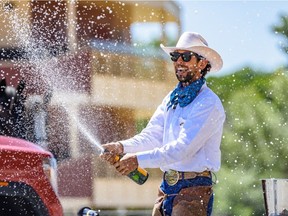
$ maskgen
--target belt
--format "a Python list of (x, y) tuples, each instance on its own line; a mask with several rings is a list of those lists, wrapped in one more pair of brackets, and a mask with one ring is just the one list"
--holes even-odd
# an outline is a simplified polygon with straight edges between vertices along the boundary
[(168, 185), (172, 186), (174, 185), (180, 180), (188, 179), (192, 179), (198, 177), (211, 177), (211, 173), (210, 171), (196, 172), (181, 172), (173, 170), (169, 170), (164, 173), (164, 178)]

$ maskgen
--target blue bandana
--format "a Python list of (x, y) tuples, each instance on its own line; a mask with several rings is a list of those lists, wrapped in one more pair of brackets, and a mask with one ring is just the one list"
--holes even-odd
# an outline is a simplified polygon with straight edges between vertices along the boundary
[(167, 104), (167, 110), (169, 110), (172, 106), (174, 110), (175, 109), (178, 103), (180, 107), (184, 107), (191, 103), (196, 97), (202, 86), (205, 82), (205, 78), (201, 78), (193, 82), (188, 86), (184, 87), (182, 87), (180, 81), (177, 86), (173, 91), (170, 96), (170, 100)]

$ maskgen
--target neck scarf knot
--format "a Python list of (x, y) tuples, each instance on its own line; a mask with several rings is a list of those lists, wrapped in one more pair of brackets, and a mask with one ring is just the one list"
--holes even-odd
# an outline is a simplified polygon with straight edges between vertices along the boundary
[(183, 88), (180, 81), (173, 91), (170, 96), (170, 100), (167, 104), (167, 110), (168, 110), (172, 107), (174, 110), (176, 107), (178, 103), (180, 107), (184, 107), (191, 103), (196, 97), (202, 86), (205, 82), (205, 78), (201, 78), (193, 82), (188, 86), (184, 87)]

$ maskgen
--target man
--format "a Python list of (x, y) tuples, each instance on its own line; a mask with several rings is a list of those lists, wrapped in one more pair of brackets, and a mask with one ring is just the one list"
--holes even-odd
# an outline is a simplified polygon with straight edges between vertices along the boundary
[[(198, 33), (190, 32), (186, 32), (181, 35), (176, 47), (167, 47), (160, 45), (165, 52), (171, 56), (175, 70), (176, 76), (179, 82), (175, 89), (166, 96), (155, 112), (145, 129), (139, 134), (127, 140), (105, 144), (103, 147), (111, 153), (103, 153), (101, 157), (115, 166), (118, 171), (124, 175), (128, 174), (139, 166), (143, 168), (159, 168), (164, 172), (163, 179), (159, 189), (159, 196), (155, 204), (152, 215), (199, 216), (211, 215), (213, 202), (212, 183), (212, 177), (211, 172), (215, 172), (219, 170), (221, 157), (220, 146), (225, 115), (221, 101), (207, 86), (204, 78), (207, 73), (220, 70), (223, 64), (220, 55), (214, 50), (208, 47), (206, 40)], [(114, 156), (126, 153), (119, 162), (115, 162)]]

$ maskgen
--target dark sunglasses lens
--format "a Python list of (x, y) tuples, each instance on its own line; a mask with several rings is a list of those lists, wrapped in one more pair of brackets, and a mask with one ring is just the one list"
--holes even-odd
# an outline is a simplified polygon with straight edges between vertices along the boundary
[(170, 54), (172, 62), (173, 61), (177, 61), (180, 56), (180, 53), (176, 52), (171, 52)]
[(176, 62), (179, 58), (181, 56), (183, 60), (183, 61), (188, 62), (190, 61), (193, 54), (192, 52), (178, 53), (180, 52), (172, 52), (170, 53), (171, 59), (172, 61)]
[(190, 53), (183, 53), (182, 56), (183, 61), (188, 62), (190, 61), (193, 54), (189, 52)]

